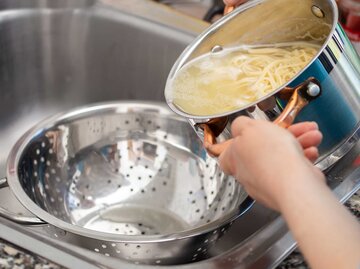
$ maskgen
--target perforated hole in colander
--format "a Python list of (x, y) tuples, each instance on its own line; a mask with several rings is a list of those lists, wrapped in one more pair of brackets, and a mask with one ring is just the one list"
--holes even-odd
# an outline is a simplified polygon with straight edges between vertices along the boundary
[[(237, 196), (239, 190), (235, 184), (220, 171), (215, 160), (208, 157), (188, 123), (173, 118), (155, 117), (150, 113), (129, 113), (106, 115), (66, 122), (47, 130), (40, 134), (31, 142), (22, 158), (26, 165), (19, 174), (27, 175), (22, 178), (24, 187), (29, 192), (29, 196), (42, 208), (63, 221), (86, 229), (110, 234), (139, 236), (143, 237), (181, 232), (210, 223), (234, 209), (238, 203)], [(91, 246), (93, 250), (108, 256), (120, 256), (135, 260), (145, 254), (155, 259), (157, 254), (142, 245), (115, 243), (104, 243)], [(189, 257), (200, 261), (208, 249), (202, 247), (200, 251), (195, 250)], [(206, 239), (208, 244), (215, 242), (223, 231), (217, 231), (213, 236)], [(161, 255), (156, 261), (163, 263)]]

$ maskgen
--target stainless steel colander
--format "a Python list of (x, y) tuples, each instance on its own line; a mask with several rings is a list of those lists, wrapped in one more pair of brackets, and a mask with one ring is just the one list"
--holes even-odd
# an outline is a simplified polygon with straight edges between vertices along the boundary
[(216, 160), (208, 156), (196, 134), (188, 122), (175, 115), (161, 104), (151, 103), (120, 102), (95, 105), (52, 117), (36, 126), (22, 137), (13, 148), (8, 161), (8, 184), (22, 204), (39, 218), (50, 224), (47, 228), (53, 236), (93, 250), (104, 255), (125, 258), (137, 263), (158, 264), (173, 264), (199, 260), (205, 257), (210, 246), (223, 234), (233, 221), (250, 207), (252, 202), (239, 184), (231, 177), (226, 176), (219, 170)]

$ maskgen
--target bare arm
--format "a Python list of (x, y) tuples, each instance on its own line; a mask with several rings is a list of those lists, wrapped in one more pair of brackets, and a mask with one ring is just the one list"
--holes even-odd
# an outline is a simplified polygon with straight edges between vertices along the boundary
[(360, 266), (360, 227), (355, 218), (340, 204), (327, 186), (322, 182), (315, 180), (313, 173), (304, 172), (304, 174), (296, 175), (292, 181), (292, 185), (287, 187), (287, 191), (280, 196), (280, 210), (305, 257), (313, 269), (350, 268), (358, 269)]
[(302, 133), (299, 137), (298, 128), (291, 130), (298, 140), (289, 132), (269, 122), (252, 120), (245, 117), (241, 117), (234, 121), (232, 128), (232, 133), (235, 138), (232, 145), (226, 149), (219, 158), (220, 164), (224, 171), (235, 176), (253, 198), (271, 208), (278, 211), (282, 214), (299, 245), (302, 252), (312, 268), (317, 269), (360, 268), (360, 227), (356, 220), (337, 200), (325, 183), (324, 175), (308, 160), (306, 150), (314, 151), (314, 147), (319, 141), (312, 144), (311, 140), (315, 139), (319, 131), (314, 130)]

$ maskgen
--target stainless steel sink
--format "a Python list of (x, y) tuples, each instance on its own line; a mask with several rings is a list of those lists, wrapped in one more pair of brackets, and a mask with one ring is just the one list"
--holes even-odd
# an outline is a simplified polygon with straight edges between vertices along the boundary
[[(0, 0), (0, 146), (0, 178), (5, 176), (6, 159), (10, 149), (21, 134), (38, 121), (55, 113), (89, 103), (116, 100), (144, 100), (163, 101), (163, 93), (165, 81), (172, 64), (188, 43), (208, 25), (204, 22), (179, 13), (162, 5), (146, 0), (131, 1), (127, 0), (64, 0), (60, 1), (46, 0)], [(170, 268), (272, 268), (295, 247), (295, 243), (281, 218), (278, 214), (255, 203), (251, 210), (236, 222), (210, 254), (211, 258), (204, 261)], [(99, 267), (104, 266), (111, 268), (143, 268), (123, 261), (102, 256), (68, 244), (61, 241), (62, 231), (53, 232), (50, 237), (48, 231), (55, 228), (47, 225), (33, 226), (20, 225), (0, 218), (0, 237), (12, 242), (70, 268), (76, 268), (77, 264), (66, 258), (71, 257)], [(331, 186), (337, 193), (340, 200), (344, 201), (360, 187), (360, 172), (350, 163), (360, 154), (360, 148), (358, 144), (349, 154), (327, 173)], [(1, 189), (0, 194), (0, 205), (21, 216), (32, 216), (17, 201), (8, 189)]]
[[(11, 147), (19, 136), (38, 121), (55, 113), (86, 104), (103, 101), (128, 99), (162, 101), (165, 81), (172, 64), (184, 48), (206, 24), (179, 14), (172, 18), (169, 11), (161, 5), (145, 1), (94, 1), (90, 0), (60, 1), (24, 1), (0, 0), (0, 90), (1, 94), (0, 105), (0, 176), (4, 176), (6, 158)], [(181, 21), (185, 22), (182, 26)]]

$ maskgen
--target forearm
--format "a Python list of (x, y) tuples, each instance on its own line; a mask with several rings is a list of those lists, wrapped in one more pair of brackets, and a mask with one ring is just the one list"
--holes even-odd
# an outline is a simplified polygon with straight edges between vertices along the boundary
[(360, 265), (360, 227), (355, 218), (340, 204), (327, 186), (319, 180), (299, 178), (291, 181), (300, 183), (292, 185), (293, 191), (289, 190), (282, 196), (281, 211), (291, 230), (303, 254), (313, 269), (350, 268), (358, 269)]

